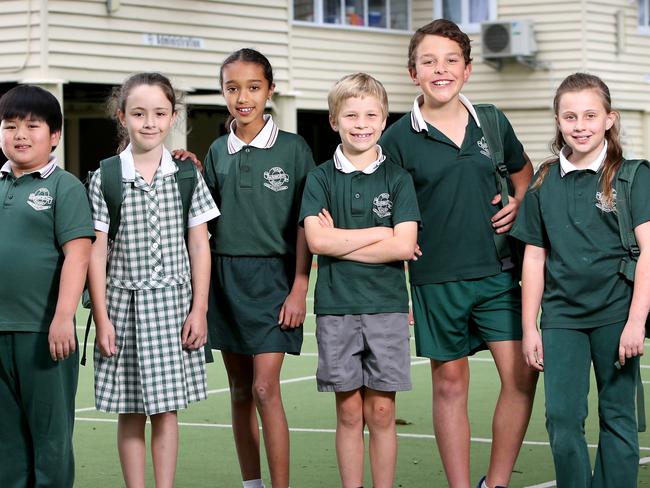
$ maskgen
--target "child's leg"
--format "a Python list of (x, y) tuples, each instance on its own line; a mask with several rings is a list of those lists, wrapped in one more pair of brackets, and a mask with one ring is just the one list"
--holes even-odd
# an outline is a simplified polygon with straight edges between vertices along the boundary
[(118, 419), (117, 439), (118, 445), (118, 449), (122, 470), (125, 482), (127, 488), (145, 488), (145, 429), (146, 415), (137, 413), (131, 414), (119, 414)]
[(152, 415), (150, 418), (152, 426), (151, 443), (151, 447), (155, 482), (156, 488), (173, 488), (176, 468), (178, 449), (178, 430), (177, 413), (174, 411)]
[(619, 370), (613, 364), (617, 360), (619, 340), (623, 329), (623, 324), (598, 327), (590, 334), (592, 355), (599, 396), (598, 406), (600, 422), (599, 443), (591, 488), (601, 488), (615, 486), (619, 488), (636, 488), (639, 466), (639, 449), (635, 399), (639, 357), (626, 359), (626, 364)]
[(537, 382), (537, 373), (526, 365), (522, 354), (521, 341), (501, 341), (487, 343), (495, 361), (501, 382), (501, 388), (493, 418), (492, 429), (493, 439), (490, 460), (490, 464), (487, 474), (487, 482), (489, 486), (505, 486), (509, 484), (513, 468), (524, 438), (530, 418)]
[(222, 352), (223, 361), (227, 371), (231, 398), (231, 413), (234, 439), (242, 477), (243, 480), (253, 480), (261, 478), (259, 447), (259, 430), (256, 409), (252, 391), (254, 374), (252, 356), (232, 353)]
[(431, 360), (433, 391), (433, 421), (437, 444), (444, 467), (449, 486), (454, 487), (461, 487), (470, 486), (469, 471), (470, 430), (467, 407), (469, 380), (469, 367), (467, 357), (451, 361), (443, 361)]
[(590, 377), (591, 356), (588, 331), (568, 329), (544, 329), (542, 336), (544, 355), (544, 376), (546, 411), (546, 425), (553, 455), (558, 486), (591, 487), (591, 469), (589, 455), (584, 433), (584, 425), (588, 409), (588, 397)]
[(369, 442), (369, 449), (371, 468), (374, 488), (393, 488), (397, 451), (397, 444), (395, 420), (395, 392), (383, 392), (367, 388), (365, 392), (364, 405), (364, 417), (368, 426), (370, 435)]
[(363, 485), (364, 471), (364, 440), (363, 436), (364, 420), (364, 390), (357, 389), (349, 392), (336, 392), (336, 411), (337, 417), (336, 440), (336, 450), (342, 488), (357, 488)]
[(289, 484), (289, 463), (290, 451), (288, 426), (281, 398), (280, 383), (280, 372), (284, 357), (284, 353), (265, 353), (254, 356), (254, 369), (253, 394), (261, 419), (265, 446), (271, 479), (271, 485), (275, 488), (287, 488)]

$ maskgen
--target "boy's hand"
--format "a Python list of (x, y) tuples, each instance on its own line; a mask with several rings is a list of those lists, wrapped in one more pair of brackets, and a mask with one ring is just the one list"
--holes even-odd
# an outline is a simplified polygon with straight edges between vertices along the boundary
[(620, 366), (624, 365), (627, 358), (631, 358), (636, 356), (640, 356), (644, 354), (645, 326), (643, 323), (635, 323), (628, 321), (625, 326), (622, 333), (619, 344), (619, 362)]
[(171, 152), (172, 158), (179, 159), (183, 161), (190, 158), (193, 163), (201, 173), (203, 169), (202, 163), (195, 154), (187, 150), (183, 149), (175, 149)]
[(541, 338), (539, 331), (536, 328), (534, 331), (528, 332), (524, 332), (522, 340), (522, 348), (526, 364), (530, 367), (538, 371), (544, 371), (544, 359), (543, 348)]
[[(517, 215), (519, 208), (521, 202), (513, 196), (509, 196), (508, 204), (498, 211), (491, 219), (491, 224), (495, 231), (495, 232), (499, 234), (507, 232), (511, 229)], [(490, 203), (493, 205), (498, 205), (501, 201), (501, 195), (497, 193)]]
[(204, 346), (207, 342), (207, 318), (206, 313), (202, 313), (192, 310), (187, 317), (183, 326), (181, 337), (183, 347), (190, 350), (195, 350)]
[(322, 227), (332, 228), (336, 227), (334, 225), (333, 219), (331, 215), (328, 211), (327, 209), (322, 209), (322, 211), (318, 213), (319, 222)]
[(50, 352), (52, 360), (56, 361), (65, 359), (76, 350), (75, 333), (75, 327), (73, 319), (61, 319), (55, 315), (49, 328), (48, 340)]
[(292, 290), (287, 297), (281, 309), (278, 320), (278, 323), (282, 329), (295, 328), (302, 326), (306, 316), (306, 292), (296, 291)]
[(413, 255), (410, 260), (415, 261), (417, 261), (420, 256), (422, 256), (422, 252), (420, 246), (416, 243)]
[(409, 306), (408, 319), (408, 323), (410, 326), (414, 326), (415, 324), (412, 306)]
[(117, 353), (116, 341), (115, 337), (116, 335), (114, 325), (107, 319), (106, 321), (96, 322), (96, 341), (101, 355), (107, 358), (111, 357)]

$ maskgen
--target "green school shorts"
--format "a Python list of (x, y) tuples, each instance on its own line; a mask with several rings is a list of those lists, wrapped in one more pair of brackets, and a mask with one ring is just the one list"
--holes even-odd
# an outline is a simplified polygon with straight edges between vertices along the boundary
[(465, 357), (486, 348), (486, 342), (521, 340), (522, 335), (521, 322), (521, 290), (518, 279), (512, 272), (503, 272), (496, 275), (476, 279), (420, 285), (412, 285), (413, 314), (415, 322), (414, 333), (417, 355), (442, 361), (447, 361)]

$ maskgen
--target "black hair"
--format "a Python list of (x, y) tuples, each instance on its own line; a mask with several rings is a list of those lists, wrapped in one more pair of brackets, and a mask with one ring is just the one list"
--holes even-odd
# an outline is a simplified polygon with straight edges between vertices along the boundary
[(13, 118), (24, 119), (31, 118), (44, 121), (48, 126), (51, 133), (60, 132), (62, 128), (63, 120), (60, 104), (54, 95), (44, 89), (37, 86), (29, 85), (18, 85), (5, 93), (0, 99), (0, 120), (13, 119)]
[(261, 66), (264, 72), (264, 76), (270, 87), (273, 85), (273, 72), (272, 67), (268, 59), (258, 51), (250, 48), (243, 48), (232, 53), (222, 62), (220, 70), (220, 82), (223, 87), (223, 71), (226, 66), (235, 62), (239, 61), (257, 64)]

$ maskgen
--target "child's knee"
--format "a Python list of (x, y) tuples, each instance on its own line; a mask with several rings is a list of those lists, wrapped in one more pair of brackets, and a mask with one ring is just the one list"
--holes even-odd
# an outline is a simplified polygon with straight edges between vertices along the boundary
[(361, 406), (353, 405), (345, 405), (339, 405), (337, 412), (337, 420), (339, 425), (349, 429), (362, 429), (364, 422), (364, 413)]
[(380, 428), (386, 428), (391, 426), (394, 424), (395, 412), (395, 406), (393, 401), (386, 399), (382, 399), (382, 400), (371, 402), (364, 407), (366, 420), (369, 426)]
[(279, 399), (279, 384), (268, 380), (258, 379), (253, 385), (252, 394), (258, 406), (263, 407), (266, 405)]

